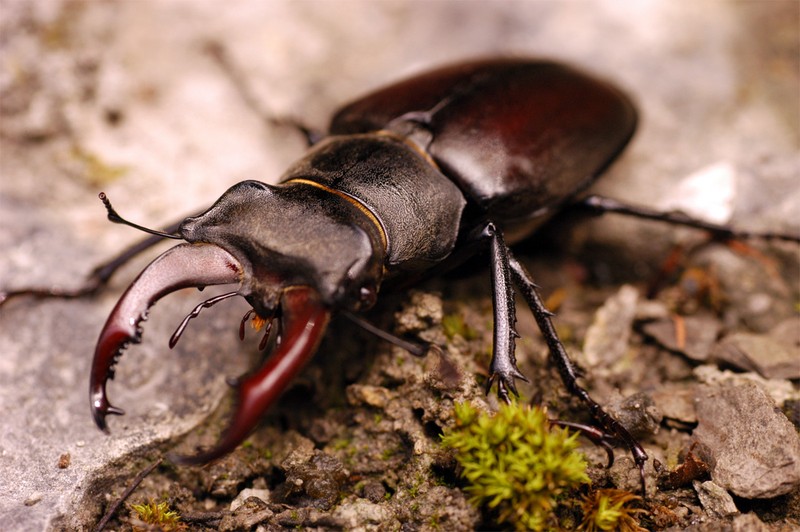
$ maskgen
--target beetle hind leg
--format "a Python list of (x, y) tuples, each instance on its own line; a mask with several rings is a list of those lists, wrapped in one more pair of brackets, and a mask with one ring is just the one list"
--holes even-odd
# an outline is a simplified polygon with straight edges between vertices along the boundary
[(519, 287), (530, 308), (548, 346), (551, 360), (556, 364), (563, 382), (570, 393), (580, 398), (589, 408), (591, 414), (598, 424), (602, 432), (598, 432), (601, 436), (596, 440), (608, 451), (607, 445), (609, 440), (620, 442), (629, 449), (640, 472), (643, 493), (646, 494), (644, 467), (648, 457), (643, 448), (622, 424), (605, 412), (600, 404), (593, 400), (585, 389), (578, 384), (578, 371), (565, 349), (551, 321), (552, 313), (547, 310), (538, 293), (537, 288), (531, 276), (523, 266), (519, 263), (507, 247), (505, 251), (514, 283)]
[(695, 218), (678, 211), (664, 212), (638, 205), (627, 204), (610, 198), (596, 195), (590, 195), (573, 206), (597, 214), (616, 213), (643, 219), (658, 221), (675, 225), (689, 227), (706, 231), (718, 238), (725, 240), (730, 239), (746, 240), (751, 239), (777, 240), (789, 242), (800, 243), (800, 234), (767, 231), (761, 232), (738, 230), (726, 225), (722, 225)]

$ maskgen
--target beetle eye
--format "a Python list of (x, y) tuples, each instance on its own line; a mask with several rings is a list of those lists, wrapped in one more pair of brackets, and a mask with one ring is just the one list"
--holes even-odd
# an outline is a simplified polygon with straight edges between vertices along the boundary
[(360, 288), (359, 295), (359, 308), (364, 309), (370, 308), (376, 303), (377, 297), (377, 291), (375, 287), (371, 285), (365, 285)]

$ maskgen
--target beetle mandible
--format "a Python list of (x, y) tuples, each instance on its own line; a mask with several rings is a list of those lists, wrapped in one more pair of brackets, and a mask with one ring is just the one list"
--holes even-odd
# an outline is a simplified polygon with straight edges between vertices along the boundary
[[(78, 296), (95, 291), (127, 259), (166, 236), (187, 241), (163, 253), (144, 269), (119, 300), (100, 333), (90, 375), (90, 403), (96, 425), (107, 432), (106, 416), (124, 413), (109, 402), (105, 387), (124, 348), (141, 340), (141, 323), (153, 303), (179, 288), (235, 284), (236, 290), (201, 303), (183, 322), (170, 342), (174, 345), (190, 318), (222, 298), (244, 296), (260, 320), (280, 322), (280, 339), (262, 367), (235, 383), (237, 404), (232, 421), (215, 447), (196, 456), (176, 458), (181, 463), (204, 463), (234, 450), (255, 426), (261, 416), (314, 353), (333, 312), (354, 313), (370, 309), (384, 283), (414, 279), (431, 270), (450, 267), (485, 249), (489, 251), (494, 307), (494, 349), (486, 391), (496, 384), (498, 395), (507, 402), (517, 379), (526, 380), (515, 363), (514, 285), (529, 304), (567, 388), (586, 403), (599, 426), (594, 437), (608, 448), (608, 439), (623, 443), (632, 453), (641, 472), (647, 456), (637, 441), (578, 385), (576, 369), (561, 344), (532, 279), (507, 246), (530, 235), (546, 219), (577, 199), (594, 210), (623, 212), (703, 228), (727, 237), (735, 234), (727, 228), (684, 217), (628, 207), (595, 196), (579, 198), (621, 151), (634, 133), (638, 115), (630, 99), (615, 86), (562, 64), (536, 60), (494, 59), (462, 63), (427, 72), (381, 89), (340, 109), (332, 119), (328, 134), (273, 185), (247, 180), (231, 187), (204, 213), (186, 219), (96, 270), (84, 288), (76, 291), (28, 290), (0, 293), (0, 303), (15, 295)], [(102, 193), (111, 220), (154, 232), (120, 219)]]

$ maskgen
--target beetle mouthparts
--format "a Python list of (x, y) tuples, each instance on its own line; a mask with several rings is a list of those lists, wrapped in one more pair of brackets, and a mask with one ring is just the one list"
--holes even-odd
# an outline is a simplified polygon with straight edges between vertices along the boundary
[(257, 371), (231, 383), (237, 391), (236, 407), (232, 420), (218, 443), (212, 449), (193, 456), (168, 456), (175, 463), (189, 465), (199, 465), (215, 460), (231, 452), (245, 439), (261, 418), (262, 414), (278, 397), (293, 378), (313, 355), (326, 329), (331, 313), (320, 303), (318, 294), (310, 287), (293, 287), (284, 291), (281, 300), (281, 327), (283, 338), (277, 346), (275, 351)]
[(158, 257), (148, 266), (141, 273), (125, 292), (109, 316), (98, 340), (92, 365), (90, 380), (90, 406), (96, 425), (107, 433), (106, 415), (121, 415), (125, 412), (109, 403), (106, 392), (106, 382), (114, 376), (114, 366), (128, 343), (140, 343), (142, 331), (140, 325), (147, 317), (148, 309), (163, 296), (182, 288), (235, 283), (241, 282), (242, 267), (236, 259), (221, 247), (211, 244), (182, 244), (170, 249)]

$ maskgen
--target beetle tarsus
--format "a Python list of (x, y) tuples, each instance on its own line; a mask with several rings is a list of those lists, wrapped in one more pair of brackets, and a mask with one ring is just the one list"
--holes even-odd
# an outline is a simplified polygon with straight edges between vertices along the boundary
[(610, 442), (613, 438), (613, 436), (593, 426), (580, 423), (558, 420), (550, 420), (550, 424), (570, 428), (577, 431), (592, 441), (592, 443), (601, 447), (606, 451), (608, 460), (606, 467), (610, 468), (613, 466), (615, 458), (613, 448)]

